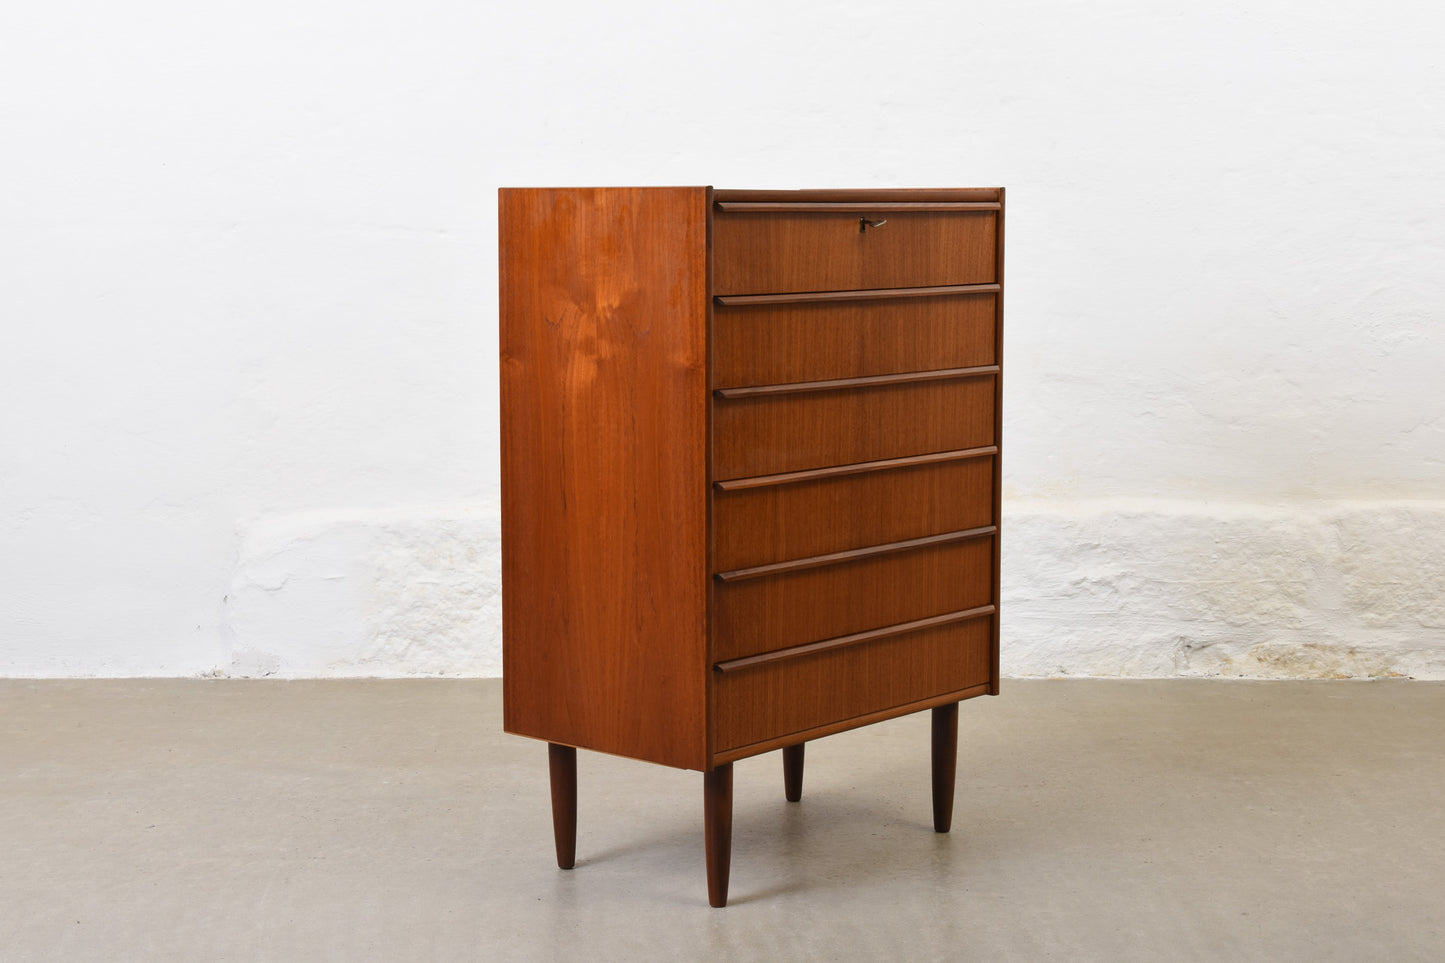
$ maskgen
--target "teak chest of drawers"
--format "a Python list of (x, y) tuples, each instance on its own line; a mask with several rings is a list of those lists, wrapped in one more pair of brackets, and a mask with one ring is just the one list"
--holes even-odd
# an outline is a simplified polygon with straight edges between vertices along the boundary
[(800, 798), (804, 741), (922, 709), (932, 709), (934, 828), (945, 833), (951, 820), (959, 700), (997, 692), (1003, 228), (1004, 190), (741, 191), (688, 188), (502, 189), (500, 199), (504, 707), (506, 731), (548, 741), (558, 865), (571, 867), (575, 854), (576, 747), (703, 771), (707, 869), (711, 905), (726, 903), (731, 827), (731, 764), (742, 757), (782, 748), (787, 799)]

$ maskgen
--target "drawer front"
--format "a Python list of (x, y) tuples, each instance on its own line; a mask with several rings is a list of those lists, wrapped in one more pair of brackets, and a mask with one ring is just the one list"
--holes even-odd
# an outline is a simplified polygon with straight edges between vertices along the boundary
[(803, 382), (994, 364), (996, 359), (995, 334), (996, 294), (985, 293), (935, 297), (913, 297), (863, 301), (824, 301), (715, 307), (714, 321), (714, 388)]
[(714, 571), (726, 571), (978, 527), (992, 525), (994, 458), (984, 456), (714, 493)]
[(714, 480), (723, 480), (986, 446), (994, 443), (994, 376), (978, 376), (944, 380), (714, 400)]
[(993, 537), (985, 535), (851, 561), (717, 583), (714, 593), (714, 662), (720, 662), (992, 604)]
[[(714, 295), (828, 291), (986, 283), (996, 282), (997, 211), (872, 214), (861, 210), (854, 212), (806, 212), (720, 213), (714, 215)], [(860, 217), (888, 222), (860, 232)]]
[(993, 618), (983, 617), (851, 646), (715, 674), (715, 751), (722, 752), (989, 683)]

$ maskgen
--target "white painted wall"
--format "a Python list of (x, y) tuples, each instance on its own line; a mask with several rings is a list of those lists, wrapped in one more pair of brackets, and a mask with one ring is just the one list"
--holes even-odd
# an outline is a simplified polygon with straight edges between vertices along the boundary
[(0, 675), (496, 674), (499, 670), (495, 190), (500, 185), (710, 183), (727, 187), (1009, 186), (1005, 671), (1017, 674), (1445, 675), (1445, 61), (1445, 19), (1433, 2), (1039, 2), (567, 3), (263, 0), (206, 3), (49, 0), (0, 10)]

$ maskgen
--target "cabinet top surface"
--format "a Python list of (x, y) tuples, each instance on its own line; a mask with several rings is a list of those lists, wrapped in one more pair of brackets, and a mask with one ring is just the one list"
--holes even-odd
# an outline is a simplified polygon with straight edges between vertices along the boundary
[(882, 189), (810, 189), (788, 190), (750, 190), (714, 189), (714, 200), (718, 202), (734, 202), (747, 201), (760, 202), (775, 201), (814, 202), (886, 200), (891, 201), (943, 202), (996, 201), (1001, 199), (1003, 189), (999, 187), (980, 188)]
[(1003, 187), (957, 188), (790, 189), (786, 190), (719, 189), (700, 186), (614, 187), (576, 186), (572, 187), (505, 187), (499, 189), (499, 193), (514, 191), (548, 191), (669, 190), (686, 189), (702, 190), (713, 189), (713, 199), (718, 202), (756, 202), (779, 201), (810, 202), (886, 200), (893, 201), (937, 202), (998, 201), (1002, 199)]

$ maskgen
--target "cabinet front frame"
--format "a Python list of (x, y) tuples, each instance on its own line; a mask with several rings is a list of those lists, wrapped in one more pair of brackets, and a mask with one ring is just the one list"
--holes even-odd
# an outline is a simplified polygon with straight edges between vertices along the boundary
[[(709, 283), (708, 313), (709, 389), (752, 387), (716, 384), (713, 362), (716, 342), (716, 305), (819, 299), (819, 292), (738, 292), (718, 292), (713, 283), (716, 253), (713, 215), (721, 209), (729, 212), (822, 209), (865, 217), (870, 212), (933, 208), (992, 212), (995, 218), (991, 240), (992, 277), (963, 276), (971, 279), (966, 287), (990, 296), (993, 311), (991, 391), (992, 437), (988, 446), (992, 470), (991, 513), (992, 542), (991, 603), (985, 607), (965, 614), (969, 621), (987, 619), (987, 681), (901, 704), (883, 707), (793, 732), (778, 733), (744, 746), (718, 745), (719, 691), (722, 675), (714, 643), (717, 576), (714, 502), (720, 493), (719, 482), (730, 483), (715, 476), (716, 443), (714, 414), (721, 399), (715, 389), (708, 392), (708, 556), (709, 560), (708, 613), (708, 739), (712, 765), (720, 765), (753, 755), (879, 721), (999, 691), (1000, 525), (1001, 521), (1004, 191), (999, 188), (949, 191), (712, 191), (709, 209)], [(872, 297), (943, 296), (944, 290), (907, 289), (887, 291), (862, 289), (838, 294), (841, 301)], [(749, 479), (732, 479), (733, 484), (748, 484)], [(851, 466), (830, 466), (830, 470), (848, 470)], [(865, 638), (859, 646), (880, 644)], [(893, 627), (883, 627), (878, 635), (888, 634)]]

